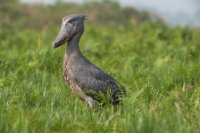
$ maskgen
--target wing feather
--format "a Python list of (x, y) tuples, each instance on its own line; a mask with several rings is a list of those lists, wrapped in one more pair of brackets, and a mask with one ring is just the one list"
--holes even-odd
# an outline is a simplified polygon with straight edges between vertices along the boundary
[(90, 96), (96, 100), (99, 101), (103, 100), (102, 99), (102, 95), (100, 94), (107, 95), (108, 91), (110, 94), (110, 102), (113, 104), (115, 104), (119, 102), (121, 96), (125, 94), (125, 89), (116, 82), (116, 80), (97, 67), (91, 64), (91, 65), (84, 66), (84, 69), (82, 66), (82, 70), (77, 74), (76, 75), (75, 79), (74, 79), (76, 82), (80, 87), (86, 94), (86, 95)]

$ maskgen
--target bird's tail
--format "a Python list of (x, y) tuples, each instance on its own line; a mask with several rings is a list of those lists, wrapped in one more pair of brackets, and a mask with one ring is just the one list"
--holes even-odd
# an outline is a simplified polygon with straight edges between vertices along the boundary
[(107, 84), (109, 84), (110, 92), (110, 103), (114, 105), (116, 105), (120, 104), (120, 103), (122, 99), (126, 94), (126, 92), (125, 88), (113, 81), (111, 81)]

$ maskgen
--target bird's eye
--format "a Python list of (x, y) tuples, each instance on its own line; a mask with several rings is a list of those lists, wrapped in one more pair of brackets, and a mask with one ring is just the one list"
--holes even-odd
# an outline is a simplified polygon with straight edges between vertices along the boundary
[(68, 23), (74, 24), (72, 23), (74, 23), (74, 19), (70, 20)]

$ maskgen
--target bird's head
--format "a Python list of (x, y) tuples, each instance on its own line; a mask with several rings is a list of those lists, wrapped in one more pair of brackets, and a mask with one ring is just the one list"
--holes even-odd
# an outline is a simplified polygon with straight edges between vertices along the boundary
[(60, 46), (65, 43), (69, 42), (77, 33), (82, 32), (83, 32), (84, 28), (84, 20), (85, 16), (83, 15), (78, 14), (74, 14), (72, 15), (66, 16), (63, 18), (60, 30), (53, 44), (54, 48), (56, 48)]

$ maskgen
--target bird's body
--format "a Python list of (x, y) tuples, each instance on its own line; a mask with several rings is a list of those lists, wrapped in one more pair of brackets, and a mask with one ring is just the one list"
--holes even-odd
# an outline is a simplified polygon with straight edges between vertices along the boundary
[[(83, 32), (83, 27), (78, 31), (69, 39), (67, 48), (64, 56), (63, 71), (63, 75), (65, 82), (69, 85), (70, 89), (75, 95), (79, 97), (84, 101), (88, 103), (88, 105), (92, 107), (99, 103), (103, 101), (104, 97), (108, 95), (110, 103), (114, 105), (119, 103), (121, 97), (125, 92), (124, 88), (117, 83), (116, 80), (109, 75), (93, 64), (84, 56), (82, 54), (79, 48), (79, 41)], [(56, 44), (60, 44), (60, 39), (56, 39), (59, 43), (55, 43), (55, 44), (57, 48)], [(72, 18), (79, 16), (80, 18), (80, 15), (72, 15), (73, 16)], [(67, 18), (69, 22), (71, 16), (68, 16)], [(61, 34), (57, 38), (60, 38)]]

